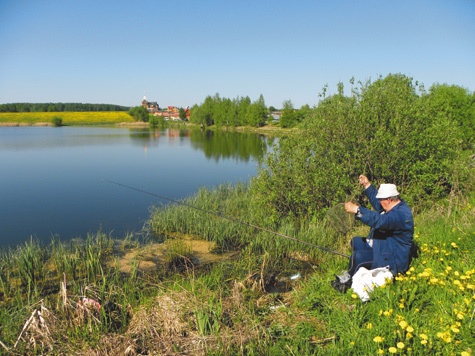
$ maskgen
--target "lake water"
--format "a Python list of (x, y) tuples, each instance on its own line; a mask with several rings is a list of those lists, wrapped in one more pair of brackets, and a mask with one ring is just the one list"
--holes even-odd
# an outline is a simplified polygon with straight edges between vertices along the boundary
[(154, 130), (130, 128), (90, 127), (0, 127), (0, 247), (12, 246), (34, 237), (47, 244), (54, 235), (64, 241), (99, 231), (112, 232), (114, 237), (121, 238), (128, 232), (140, 232), (149, 217), (150, 208), (154, 205), (165, 204), (163, 200), (107, 182), (113, 181), (175, 200), (194, 194), (202, 186), (212, 187), (224, 182), (248, 181), (257, 174), (258, 159), (270, 148), (274, 140), (255, 134), (202, 131), (198, 129), (190, 130), (183, 126), (179, 129)]

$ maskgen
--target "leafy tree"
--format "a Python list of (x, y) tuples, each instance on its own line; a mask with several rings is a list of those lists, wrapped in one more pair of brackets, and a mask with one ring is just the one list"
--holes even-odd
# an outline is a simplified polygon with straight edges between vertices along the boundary
[(196, 124), (202, 124), (201, 119), (201, 106), (200, 106), (196, 104), (192, 106), (192, 107), (190, 110), (190, 122)]
[(297, 115), (292, 103), (291, 100), (285, 100), (283, 103), (283, 107), (280, 118), (280, 126), (283, 128), (289, 128), (295, 126), (297, 122)]
[(185, 119), (186, 121), (186, 113), (184, 109), (182, 108), (180, 108), (179, 111), (179, 115), (180, 119), (184, 121)]
[(152, 128), (158, 127), (162, 127), (166, 125), (166, 123), (163, 117), (161, 116), (157, 116), (151, 115), (149, 121), (149, 126)]
[(202, 106), (202, 109), (203, 121), (206, 126), (212, 126), (214, 123), (214, 117), (215, 115), (214, 110), (216, 107), (215, 103), (216, 101), (216, 97), (219, 98), (219, 94), (216, 94), (214, 99), (210, 96), (206, 97), (206, 98)]
[(459, 86), (443, 84), (434, 84), (429, 90), (429, 95), (423, 96), (426, 113), (438, 120), (452, 120), (459, 129), (459, 134), (465, 148), (470, 148), (475, 142), (475, 103), (472, 96), (468, 90)]
[(149, 121), (149, 116), (150, 116), (148, 111), (145, 107), (139, 106), (137, 106), (133, 108), (127, 113), (136, 121), (140, 121), (147, 122)]
[(238, 110), (238, 125), (247, 125), (248, 112), (251, 105), (251, 100), (248, 95), (247, 97), (242, 97), (239, 99)]
[(248, 111), (246, 117), (246, 123), (251, 126), (257, 127), (261, 127), (265, 124), (267, 116), (267, 110), (264, 99), (262, 93), (258, 100), (253, 103), (249, 106)]

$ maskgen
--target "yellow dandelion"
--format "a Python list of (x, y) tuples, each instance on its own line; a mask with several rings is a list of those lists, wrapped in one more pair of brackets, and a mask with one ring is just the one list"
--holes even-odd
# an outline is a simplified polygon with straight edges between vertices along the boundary
[(406, 331), (410, 333), (414, 332), (414, 328), (412, 326), (408, 326), (406, 329)]
[(428, 336), (427, 335), (422, 333), (423, 334), (419, 334), (419, 337), (424, 340), (428, 340)]
[(384, 355), (384, 350), (380, 349), (378, 349), (378, 354), (382, 355), (383, 353)]
[(409, 339), (413, 338), (413, 334), (410, 332), (409, 331), (406, 335), (406, 338)]
[(374, 342), (379, 343), (383, 341), (385, 339), (379, 336), (376, 336), (373, 340)]
[(461, 356), (470, 356), (470, 353), (465, 351), (463, 351), (462, 353), (461, 351)]
[(457, 327), (453, 326), (451, 328), (452, 332), (457, 333), (461, 332), (460, 331)]
[(457, 317), (459, 320), (463, 320), (464, 317), (463, 314), (459, 313), (458, 312)]
[(406, 321), (402, 320), (399, 324), (399, 326), (403, 329), (405, 329), (408, 325)]
[(427, 340), (421, 340), (421, 344), (424, 345), (428, 344), (427, 343)]
[(357, 295), (353, 293), (352, 296), (353, 299), (355, 299), (359, 297)]
[(393, 353), (397, 353), (397, 348), (393, 347), (390, 347), (388, 350), (389, 352), (395, 354)]
[(405, 347), (404, 343), (400, 342), (398, 343), (397, 344), (397, 348), (402, 349)]
[(366, 326), (366, 328), (371, 329), (372, 329), (373, 326), (372, 323), (368, 323)]
[(401, 309), (404, 309), (404, 304), (402, 303), (400, 303), (399, 306)]

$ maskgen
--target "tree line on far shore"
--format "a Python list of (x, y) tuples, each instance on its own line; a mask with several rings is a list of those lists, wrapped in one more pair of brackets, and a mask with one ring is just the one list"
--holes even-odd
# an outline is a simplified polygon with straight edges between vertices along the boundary
[(278, 110), (272, 106), (266, 107), (262, 93), (256, 101), (252, 102), (249, 96), (232, 99), (223, 97), (222, 99), (218, 93), (213, 96), (207, 96), (204, 102), (199, 105), (194, 105), (191, 109), (190, 122), (204, 126), (211, 126), (213, 125), (231, 127), (244, 126), (261, 127), (275, 120), (271, 112), (279, 111), (278, 125), (283, 128), (291, 128), (297, 126), (304, 118), (310, 114), (311, 110), (308, 104), (303, 106), (299, 109), (294, 108), (293, 103), (289, 100), (285, 100), (282, 105), (282, 109)]
[(101, 104), (79, 103), (10, 103), (6, 104), (0, 104), (0, 112), (6, 113), (39, 112), (89, 112), (112, 111), (127, 111), (131, 108), (129, 107), (111, 104)]

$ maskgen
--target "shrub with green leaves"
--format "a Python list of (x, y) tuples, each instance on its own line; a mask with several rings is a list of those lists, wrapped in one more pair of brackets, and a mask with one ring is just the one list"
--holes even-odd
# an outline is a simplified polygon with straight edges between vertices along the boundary
[(281, 139), (278, 146), (261, 164), (258, 175), (251, 183), (251, 188), (262, 207), (275, 221), (286, 215), (317, 218), (329, 207), (351, 198), (362, 199), (362, 190), (357, 187), (357, 177), (364, 173), (377, 187), (381, 183), (395, 183), (409, 204), (414, 204), (429, 198), (439, 198), (454, 188), (455, 183), (463, 183), (463, 177), (457, 174), (457, 157), (461, 156), (463, 134), (459, 123), (450, 115), (432, 115), (437, 110), (425, 93), (420, 97), (411, 78), (398, 74), (391, 74), (374, 82), (360, 83), (362, 88), (352, 91), (352, 97), (343, 96), (343, 84), (339, 83), (338, 94), (325, 98), (304, 123), (305, 128), (295, 135), (290, 135)]
[(52, 119), (52, 124), (54, 127), (58, 127), (62, 126), (62, 122), (63, 122), (62, 118), (58, 116), (54, 116)]
[(165, 125), (165, 121), (163, 117), (161, 116), (152, 116), (151, 114), (149, 121), (149, 126), (153, 128), (156, 127), (161, 127)]

